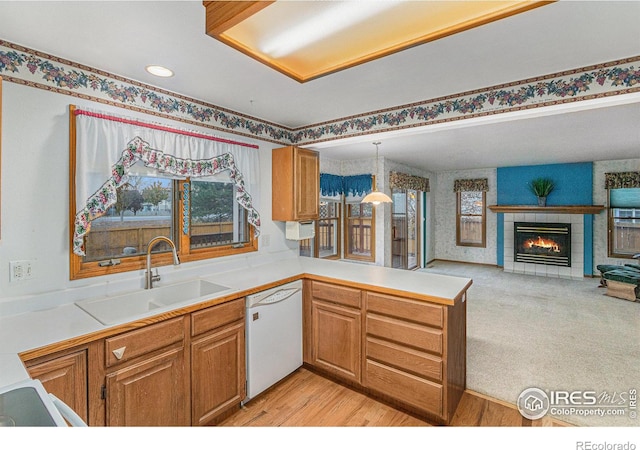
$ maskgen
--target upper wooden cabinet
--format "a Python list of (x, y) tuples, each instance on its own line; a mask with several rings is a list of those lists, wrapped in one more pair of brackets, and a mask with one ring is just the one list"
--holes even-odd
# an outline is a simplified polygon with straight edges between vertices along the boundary
[(319, 213), (319, 157), (318, 152), (293, 146), (273, 149), (272, 158), (272, 220), (279, 221), (294, 221), (317, 220)]

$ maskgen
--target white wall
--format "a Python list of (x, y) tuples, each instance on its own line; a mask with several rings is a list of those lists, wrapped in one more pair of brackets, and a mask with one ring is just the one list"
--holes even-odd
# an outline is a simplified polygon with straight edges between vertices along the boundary
[(486, 209), (486, 248), (460, 246), (456, 246), (456, 209), (457, 197), (454, 191), (454, 180), (463, 179), (488, 178), (489, 190), (486, 196), (486, 206), (493, 205), (497, 203), (497, 169), (477, 169), (475, 170), (466, 170), (442, 172), (437, 174), (437, 183), (435, 189), (435, 258), (439, 259), (488, 264), (497, 264), (497, 215)]
[[(3, 85), (2, 112), (1, 220), (0, 261), (0, 304), (31, 295), (132, 278), (142, 279), (142, 271), (73, 281), (69, 281), (69, 128), (68, 107), (70, 103), (154, 122), (162, 122), (173, 126), (198, 130), (197, 127), (148, 115), (5, 81)], [(261, 190), (253, 195), (261, 216), (262, 232), (259, 251), (255, 253), (223, 258), (210, 262), (184, 263), (177, 267), (184, 272), (209, 264), (214, 271), (245, 260), (269, 259), (279, 255), (296, 254), (297, 244), (284, 239), (284, 223), (271, 222), (271, 150), (276, 145), (201, 128), (202, 132), (260, 145)], [(14, 260), (34, 260), (34, 278), (27, 281), (9, 282), (9, 262)], [(270, 245), (263, 245), (267, 239)]]

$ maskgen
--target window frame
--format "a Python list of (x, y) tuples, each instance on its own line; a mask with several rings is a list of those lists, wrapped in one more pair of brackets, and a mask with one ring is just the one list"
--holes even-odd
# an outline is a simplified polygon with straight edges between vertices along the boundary
[[(637, 253), (634, 251), (627, 253), (616, 253), (614, 250), (613, 235), (615, 227), (615, 218), (620, 218), (614, 215), (614, 210), (625, 209), (629, 209), (640, 210), (639, 208), (611, 207), (611, 191), (614, 189), (609, 189), (607, 192), (608, 199), (607, 206), (607, 254), (609, 258), (629, 259), (633, 259), (633, 255)], [(640, 220), (640, 217), (636, 218), (629, 218), (632, 220)]]
[[(482, 193), (482, 214), (462, 214), (462, 205), (461, 203), (462, 191), (456, 192), (456, 246), (482, 248), (486, 248), (486, 191), (471, 191), (474, 192), (478, 192)], [(482, 229), (482, 241), (478, 243), (468, 242), (461, 242), (461, 221), (462, 217), (481, 217)]]
[[(77, 170), (76, 163), (76, 141), (75, 106), (70, 104), (69, 113), (69, 204), (69, 228), (70, 280), (81, 279), (145, 269), (146, 265), (146, 255), (137, 255), (125, 257), (119, 257), (120, 262), (114, 265), (100, 266), (101, 261), (84, 262), (81, 256), (76, 255), (73, 251), (73, 244), (76, 202), (76, 194), (75, 183)], [(248, 223), (249, 233), (249, 241), (241, 247), (236, 248), (236, 244), (223, 245), (214, 247), (190, 249), (190, 234), (182, 233), (182, 220), (184, 213), (183, 193), (185, 182), (190, 184), (190, 179), (185, 180), (173, 180), (178, 189), (174, 189), (174, 210), (172, 220), (173, 227), (176, 231), (175, 241), (177, 252), (181, 262), (190, 262), (258, 251), (258, 240), (253, 226)], [(171, 252), (153, 252), (153, 263), (154, 267), (172, 264), (173, 260)]]
[[(375, 236), (376, 208), (373, 204), (371, 207), (372, 212), (371, 219), (371, 231), (370, 236), (371, 256), (355, 255), (350, 252), (350, 237), (349, 226), (351, 219), (350, 210), (350, 206), (357, 206), (361, 208), (363, 204), (361, 203), (353, 203), (344, 201), (344, 208), (343, 220), (344, 228), (344, 254), (343, 258), (345, 259), (368, 262), (375, 262), (375, 242), (376, 244)], [(360, 215), (357, 220), (362, 220)]]
[[(341, 230), (343, 226), (342, 219), (343, 221), (344, 200), (340, 199), (339, 201), (335, 200), (324, 200), (325, 201), (329, 201), (336, 204), (336, 216), (321, 219), (320, 216), (315, 223), (315, 228), (314, 251), (319, 259), (340, 259), (342, 252), (342, 235)], [(324, 256), (320, 256), (320, 244), (319, 240), (320, 232), (320, 220), (329, 221), (335, 221), (336, 227), (336, 234), (335, 241), (336, 245), (335, 254)], [(320, 202), (324, 201), (321, 198)]]

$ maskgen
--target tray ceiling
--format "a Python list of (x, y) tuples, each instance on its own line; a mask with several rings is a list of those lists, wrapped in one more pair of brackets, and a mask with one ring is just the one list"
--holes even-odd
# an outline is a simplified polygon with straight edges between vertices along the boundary
[(373, 1), (369, 2), (325, 1), (232, 2), (208, 1), (203, 3), (206, 9), (206, 26), (207, 34), (300, 82), (304, 82), (422, 44), (467, 30), (550, 3), (537, 1)]

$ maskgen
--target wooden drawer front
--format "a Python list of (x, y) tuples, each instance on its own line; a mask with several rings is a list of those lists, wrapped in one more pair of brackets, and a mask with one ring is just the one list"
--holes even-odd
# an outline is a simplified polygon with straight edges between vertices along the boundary
[[(122, 363), (144, 354), (157, 350), (177, 342), (182, 342), (185, 336), (184, 329), (183, 318), (179, 317), (110, 338), (105, 340), (106, 360), (107, 367)], [(118, 359), (115, 353), (124, 348), (121, 358)]]
[(376, 336), (421, 350), (432, 352), (438, 354), (442, 354), (442, 344), (443, 340), (442, 331), (420, 325), (402, 321), (384, 316), (380, 316), (373, 314), (367, 314), (366, 319), (366, 331), (368, 335)]
[(426, 325), (442, 328), (444, 321), (444, 313), (443, 306), (387, 295), (370, 292), (366, 292), (366, 305), (367, 311), (375, 312), (381, 314), (408, 320)]
[(357, 289), (351, 288), (315, 281), (312, 282), (312, 294), (314, 299), (323, 300), (348, 306), (359, 309), (361, 305), (361, 291)]
[(401, 371), (371, 360), (367, 360), (365, 374), (365, 386), (381, 393), (392, 397), (407, 404), (437, 415), (442, 416), (443, 389), (442, 385), (432, 382), (408, 373)]
[(191, 334), (194, 336), (212, 330), (221, 326), (235, 322), (244, 318), (245, 310), (245, 300), (242, 298), (199, 311), (191, 314)]
[(366, 357), (368, 358), (419, 376), (428, 378), (438, 382), (442, 382), (442, 359), (427, 353), (374, 338), (368, 337), (366, 341)]

